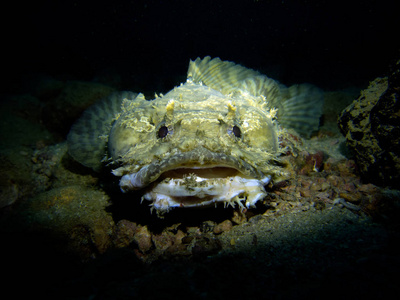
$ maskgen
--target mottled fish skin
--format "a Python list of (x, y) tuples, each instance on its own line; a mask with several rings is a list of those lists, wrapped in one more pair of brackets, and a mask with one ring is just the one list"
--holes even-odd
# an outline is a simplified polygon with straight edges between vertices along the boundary
[[(267, 195), (263, 187), (272, 180), (279, 180), (290, 175), (279, 161), (281, 150), (277, 140), (285, 134), (285, 129), (278, 125), (279, 120), (305, 134), (317, 129), (322, 103), (322, 92), (310, 85), (299, 85), (288, 88), (253, 70), (215, 58), (206, 57), (190, 62), (187, 81), (169, 92), (151, 101), (146, 100), (142, 94), (125, 94), (110, 100), (103, 107), (107, 112), (98, 112), (102, 117), (104, 124), (99, 124), (95, 113), (98, 108), (89, 110), (72, 128), (68, 138), (70, 154), (81, 163), (98, 170), (100, 162), (99, 152), (114, 166), (113, 175), (121, 176), (120, 185), (122, 191), (143, 190), (143, 199), (150, 201), (150, 205), (161, 215), (174, 207), (196, 207), (220, 203), (250, 207)], [(95, 158), (89, 155), (95, 150)]]

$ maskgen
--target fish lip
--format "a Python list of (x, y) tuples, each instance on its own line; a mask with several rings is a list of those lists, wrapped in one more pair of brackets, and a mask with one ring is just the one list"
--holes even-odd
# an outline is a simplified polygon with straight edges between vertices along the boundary
[(127, 192), (131, 190), (135, 190), (142, 189), (158, 179), (165, 172), (181, 168), (196, 169), (203, 169), (219, 167), (223, 167), (235, 169), (240, 172), (243, 176), (262, 180), (267, 177), (251, 165), (243, 160), (224, 153), (217, 153), (203, 147), (199, 147), (194, 150), (173, 155), (163, 160), (154, 162), (141, 168), (138, 172), (124, 175), (120, 181), (120, 187), (123, 192)]
[(251, 179), (239, 176), (229, 176), (226, 178), (210, 179), (198, 177), (195, 175), (190, 175), (182, 179), (169, 179), (154, 183), (152, 188), (147, 190), (142, 197), (142, 200), (146, 200), (151, 201), (151, 207), (156, 210), (159, 216), (173, 208), (182, 207), (194, 208), (195, 207), (204, 207), (224, 203), (224, 207), (237, 205), (242, 209), (254, 207), (256, 202), (263, 198), (267, 195), (264, 188), (264, 184), (270, 182), (271, 176), (267, 176), (260, 180), (256, 179)]

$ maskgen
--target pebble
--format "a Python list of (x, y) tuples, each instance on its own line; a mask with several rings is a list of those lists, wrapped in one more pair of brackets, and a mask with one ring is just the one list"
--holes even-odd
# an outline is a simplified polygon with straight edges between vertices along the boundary
[(134, 236), (136, 232), (137, 228), (137, 224), (133, 222), (131, 222), (127, 220), (120, 220), (117, 224), (116, 228), (117, 227), (115, 236), (114, 241), (114, 245), (118, 248), (126, 247), (127, 246), (134, 240)]
[(361, 196), (360, 193), (353, 193), (341, 192), (340, 194), (339, 192), (339, 197), (340, 197), (344, 199), (347, 201), (355, 203), (360, 201), (361, 200)]
[(377, 186), (376, 186), (372, 184), (363, 184), (358, 187), (358, 191), (363, 192), (361, 193), (367, 194), (376, 193), (378, 190)]
[(225, 220), (214, 227), (214, 231), (213, 229), (214, 234), (221, 234), (223, 232), (231, 230), (233, 226), (232, 222), (229, 220)]
[(138, 246), (139, 250), (143, 253), (147, 252), (148, 251), (152, 248), (152, 237), (151, 233), (148, 228), (146, 224), (145, 226), (140, 226), (138, 227), (134, 236), (133, 239), (136, 243)]

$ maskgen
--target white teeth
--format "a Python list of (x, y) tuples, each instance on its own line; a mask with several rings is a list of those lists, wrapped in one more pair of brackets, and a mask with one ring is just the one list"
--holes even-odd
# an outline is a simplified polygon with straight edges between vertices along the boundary
[[(192, 174), (189, 181), (187, 178), (169, 178), (155, 183), (147, 187), (141, 199), (146, 200), (151, 202), (152, 207), (161, 213), (165, 212), (174, 207), (195, 207), (211, 205), (221, 201), (226, 205), (230, 205), (234, 206), (236, 202), (237, 204), (244, 209), (244, 204), (247, 208), (254, 207), (256, 202), (264, 198), (266, 194), (264, 187), (271, 181), (271, 176), (266, 176), (260, 179), (245, 178), (238, 175), (234, 176), (223, 176), (215, 178), (202, 177), (194, 174)], [(125, 175), (121, 177), (120, 184), (120, 189), (124, 192), (141, 189), (145, 187), (144, 183), (140, 180), (141, 170), (139, 172)]]
[(267, 185), (270, 181), (271, 180), (271, 176), (267, 176), (259, 180), (263, 183), (263, 185)]
[(247, 199), (246, 202), (246, 206), (247, 208), (254, 207), (255, 207), (255, 203), (260, 200), (264, 198), (266, 195), (266, 193), (265, 192), (261, 192), (257, 194), (251, 199)]
[(264, 198), (266, 195), (264, 188), (264, 184), (270, 182), (270, 175), (261, 180), (245, 178), (238, 176), (231, 176), (224, 178), (209, 178), (197, 177), (195, 181), (200, 184), (187, 183), (187, 181), (177, 178), (166, 181), (162, 181), (147, 190), (143, 197), (144, 199), (152, 201), (156, 209), (160, 212), (165, 212), (174, 207), (197, 207), (211, 205), (221, 201), (225, 205), (235, 205), (237, 202), (240, 207), (244, 208), (244, 203), (247, 208), (254, 206), (256, 202)]
[(120, 181), (120, 185), (121, 191), (125, 193), (126, 192), (130, 190), (135, 190), (143, 188), (144, 186), (140, 179), (139, 178), (138, 173), (133, 173), (131, 174), (123, 175)]

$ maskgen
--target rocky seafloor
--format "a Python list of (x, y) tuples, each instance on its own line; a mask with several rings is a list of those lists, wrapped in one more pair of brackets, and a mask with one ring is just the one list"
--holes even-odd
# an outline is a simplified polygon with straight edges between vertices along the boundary
[(235, 208), (175, 209), (159, 219), (145, 203), (140, 204), (140, 194), (120, 194), (118, 180), (107, 170), (98, 174), (78, 164), (68, 155), (65, 137), (72, 123), (84, 109), (115, 89), (99, 83), (45, 79), (23, 94), (9, 96), (1, 102), (0, 195), (1, 255), (3, 262), (3, 286), (13, 295), (24, 293), (57, 299), (139, 299), (184, 298), (199, 299), (244, 298), (298, 299), (342, 297), (362, 299), (381, 298), (400, 291), (397, 279), (400, 265), (398, 253), (400, 197), (399, 190), (375, 185), (360, 177), (358, 167), (345, 145), (345, 139), (337, 129), (336, 120), (341, 111), (358, 96), (359, 91), (333, 91), (324, 93), (326, 101), (321, 129), (307, 140), (292, 134), (297, 146), (282, 158), (293, 166), (294, 178), (266, 187), (269, 195), (253, 209), (245, 211)]

